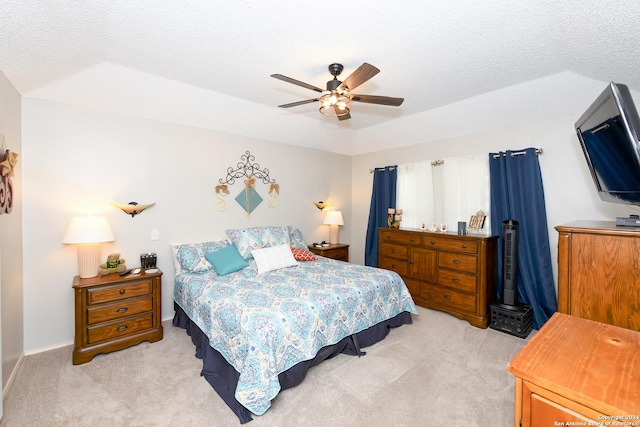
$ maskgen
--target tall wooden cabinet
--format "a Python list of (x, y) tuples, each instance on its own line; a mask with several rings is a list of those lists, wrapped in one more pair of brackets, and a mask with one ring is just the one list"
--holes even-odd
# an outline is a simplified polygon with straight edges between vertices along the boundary
[(419, 305), (447, 312), (480, 328), (486, 328), (489, 323), (490, 312), (489, 305), (495, 300), (496, 294), (497, 266), (497, 236), (458, 235), (453, 233), (441, 233), (389, 228), (379, 228), (379, 252), (378, 267), (398, 272), (405, 282), (415, 302)]
[(640, 228), (616, 227), (614, 222), (600, 221), (577, 221), (572, 223), (555, 227), (559, 234), (558, 245), (558, 311), (564, 313), (624, 328), (640, 331)]

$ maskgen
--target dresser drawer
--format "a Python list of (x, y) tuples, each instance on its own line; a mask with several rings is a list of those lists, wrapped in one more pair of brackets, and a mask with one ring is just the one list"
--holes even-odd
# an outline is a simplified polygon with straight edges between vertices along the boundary
[(379, 257), (384, 257), (382, 256), (390, 257), (398, 259), (406, 260), (408, 255), (408, 247), (405, 245), (388, 243), (384, 242), (386, 243), (381, 243), (379, 251)]
[(438, 284), (459, 290), (472, 293), (476, 293), (477, 287), (477, 276), (449, 270), (439, 270), (437, 280)]
[(383, 257), (379, 259), (379, 263), (378, 267), (384, 269), (391, 270), (396, 272), (402, 276), (408, 276), (408, 263), (409, 262), (391, 258)]
[(88, 290), (87, 295), (88, 299), (87, 303), (90, 305), (127, 298), (145, 295), (152, 293), (152, 285), (150, 281), (144, 280), (145, 281), (131, 282), (126, 284), (103, 287)]
[(138, 314), (152, 311), (153, 305), (153, 301), (152, 297), (146, 297), (148, 298), (133, 300), (129, 300), (119, 303), (96, 307), (88, 308), (87, 313), (87, 322), (91, 325), (98, 323), (104, 322)]
[(460, 292), (450, 289), (425, 283), (422, 287), (421, 293), (422, 298), (424, 298), (435, 304), (447, 306), (458, 310), (473, 313), (476, 309), (476, 296), (471, 294)]
[(403, 277), (403, 281), (404, 281), (412, 297), (420, 297), (421, 295), (421, 282), (419, 281)]
[(439, 252), (438, 257), (438, 267), (451, 269), (468, 273), (477, 273), (477, 257), (470, 255), (466, 255), (455, 253), (443, 252)]
[(132, 318), (126, 318), (119, 322), (116, 322), (101, 326), (93, 327), (89, 327), (87, 336), (89, 345), (99, 342), (108, 340), (124, 336), (151, 328), (153, 324), (153, 314), (150, 313), (146, 315)]
[(392, 242), (410, 244), (421, 244), (421, 236), (418, 234), (409, 233), (405, 232), (381, 231), (379, 237), (381, 242)]
[(466, 240), (451, 239), (443, 238), (435, 236), (425, 235), (423, 238), (423, 245), (429, 247), (437, 249), (448, 250), (467, 253), (471, 253), (475, 254), (478, 250), (477, 242)]

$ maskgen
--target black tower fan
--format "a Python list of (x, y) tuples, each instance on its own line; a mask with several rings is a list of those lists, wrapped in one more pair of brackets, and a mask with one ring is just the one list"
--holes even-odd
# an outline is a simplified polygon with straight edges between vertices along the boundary
[(490, 305), (491, 313), (490, 328), (523, 338), (528, 336), (532, 328), (532, 310), (530, 305), (518, 303), (518, 292), (517, 288), (518, 270), (518, 222), (514, 220), (507, 220), (502, 222), (502, 271), (503, 293), (502, 303), (494, 303)]

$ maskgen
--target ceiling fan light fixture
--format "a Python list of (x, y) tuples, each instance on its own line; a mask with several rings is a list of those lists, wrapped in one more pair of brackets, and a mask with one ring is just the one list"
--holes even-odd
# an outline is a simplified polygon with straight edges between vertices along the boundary
[(340, 93), (334, 90), (321, 96), (319, 99), (319, 109), (322, 114), (328, 116), (341, 116), (349, 114), (350, 110), (350, 102), (351, 100), (348, 93)]

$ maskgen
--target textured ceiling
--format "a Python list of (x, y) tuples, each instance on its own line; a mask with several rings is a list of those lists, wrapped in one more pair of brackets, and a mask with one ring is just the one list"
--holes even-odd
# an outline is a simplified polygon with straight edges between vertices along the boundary
[[(3, 0), (0, 9), (0, 70), (24, 96), (162, 120), (349, 154), (414, 143), (570, 114), (579, 114), (609, 81), (616, 81), (640, 90), (640, 2), (547, 0), (529, 1), (500, 0), (364, 1), (268, 1), (153, 0), (139, 1)], [(335, 61), (345, 65), (344, 78), (364, 62), (372, 63), (382, 72), (358, 88), (358, 93), (406, 98), (403, 106), (393, 107), (353, 103), (351, 119), (343, 122), (320, 114), (315, 103), (283, 110), (275, 106), (315, 97), (316, 93), (269, 77), (276, 72), (323, 88), (331, 77), (326, 67)], [(471, 116), (486, 106), (476, 126)]]

